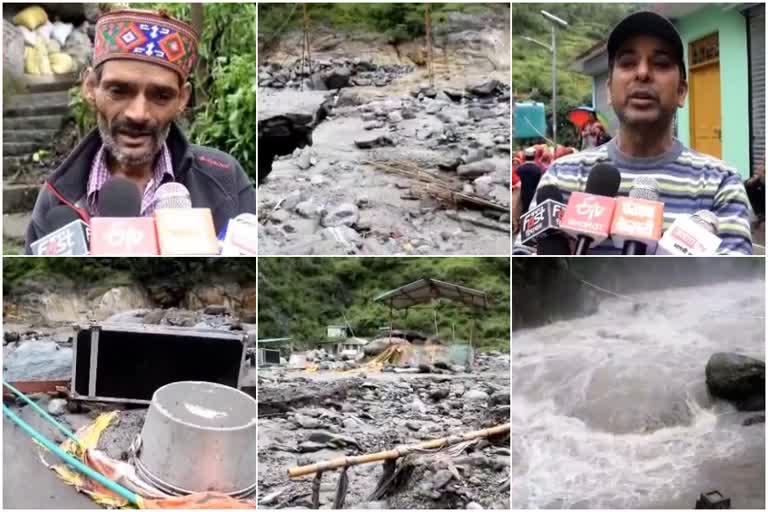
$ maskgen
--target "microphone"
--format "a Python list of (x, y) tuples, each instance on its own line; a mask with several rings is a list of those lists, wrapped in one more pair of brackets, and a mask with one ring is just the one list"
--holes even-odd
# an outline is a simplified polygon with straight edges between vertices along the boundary
[(521, 218), (521, 240), (523, 244), (530, 245), (537, 243), (537, 253), (541, 255), (571, 255), (568, 238), (560, 231), (560, 221), (565, 209), (562, 194), (555, 185), (545, 185), (538, 190), (536, 197), (536, 207), (532, 209)]
[(611, 226), (610, 235), (615, 247), (622, 248), (622, 255), (643, 255), (654, 252), (658, 241), (662, 234), (664, 204), (658, 201), (658, 183), (654, 178), (641, 176), (634, 179), (628, 198), (622, 197), (616, 199), (616, 208)]
[(99, 193), (98, 211), (100, 215), (91, 219), (92, 238), (90, 255), (104, 256), (108, 255), (133, 256), (158, 255), (158, 250), (154, 222), (151, 217), (141, 217), (142, 194), (138, 187), (132, 182), (123, 178), (113, 178), (103, 186)]
[(598, 245), (607, 238), (616, 203), (615, 197), (618, 191), (621, 179), (620, 173), (616, 167), (610, 164), (601, 163), (594, 166), (588, 177), (585, 192), (573, 192), (570, 198), (560, 223), (561, 230), (576, 238), (577, 242), (575, 255), (586, 255), (589, 248)]
[(257, 255), (258, 219), (256, 215), (249, 213), (242, 213), (229, 221), (225, 229), (223, 238), (221, 256)]
[(218, 255), (220, 251), (212, 216), (211, 210), (207, 208), (192, 208), (189, 191), (181, 183), (168, 183), (158, 188), (156, 196), (154, 216), (160, 255)]
[(138, 187), (128, 179), (118, 177), (110, 180), (102, 186), (98, 194), (98, 206), (99, 216), (106, 217), (139, 217), (141, 213), (142, 194)]
[(89, 229), (87, 224), (83, 222), (75, 210), (68, 206), (60, 205), (51, 209), (47, 214), (44, 221), (47, 234), (29, 245), (33, 255), (49, 256), (70, 255), (76, 256), (89, 254)]
[(184, 209), (192, 208), (192, 205), (189, 191), (185, 186), (177, 182), (170, 182), (159, 186), (156, 192), (155, 209), (169, 209), (173, 208)]
[(719, 220), (715, 214), (707, 210), (701, 210), (692, 215), (677, 218), (670, 227), (659, 240), (656, 255), (706, 256), (715, 254), (722, 241), (716, 234), (719, 230)]

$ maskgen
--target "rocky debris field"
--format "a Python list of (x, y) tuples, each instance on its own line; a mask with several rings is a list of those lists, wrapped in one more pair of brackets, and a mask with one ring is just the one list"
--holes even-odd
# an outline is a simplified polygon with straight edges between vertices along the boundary
[[(331, 107), (311, 133), (312, 146), (301, 147), (272, 163), (272, 171), (259, 188), (260, 246), (264, 254), (508, 254), (509, 246), (510, 137), (510, 88), (498, 80), (487, 80), (459, 89), (419, 86), (406, 96), (371, 95), (361, 89), (347, 88), (332, 96)], [(280, 106), (298, 103), (294, 97), (318, 92), (281, 91), (277, 94), (259, 89), (259, 125), (264, 121), (261, 112), (277, 113)]]
[[(258, 449), (259, 471), (258, 499), (260, 508), (312, 508), (312, 477), (290, 480), (287, 476), (288, 468), (348, 455), (360, 455), (508, 423), (510, 403), (509, 382), (509, 356), (496, 353), (478, 354), (473, 372), (419, 373), (336, 373), (321, 371), (313, 373), (283, 369), (259, 370), (259, 440)], [(349, 468), (345, 508), (379, 509), (470, 508), (509, 509), (510, 452), (508, 436), (501, 439), (482, 439), (455, 452), (446, 449), (436, 453), (415, 453), (399, 459), (394, 479), (389, 484), (381, 482), (383, 466), (380, 462)], [(320, 508), (329, 508), (334, 502), (340, 472), (328, 471), (321, 477)]]
[(312, 60), (311, 75), (306, 64), (302, 70), (302, 60), (296, 60), (286, 65), (276, 62), (268, 62), (259, 66), (258, 75), (258, 87), (269, 87), (277, 89), (288, 88), (300, 88), (308, 90), (330, 90), (353, 86), (368, 86), (383, 87), (390, 84), (394, 80), (413, 71), (413, 66), (396, 64), (378, 65), (367, 59), (354, 59), (333, 58), (326, 60)]

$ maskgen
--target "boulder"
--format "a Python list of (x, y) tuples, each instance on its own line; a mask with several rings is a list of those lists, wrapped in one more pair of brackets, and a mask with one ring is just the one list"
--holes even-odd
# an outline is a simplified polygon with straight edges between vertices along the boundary
[(327, 213), (323, 218), (321, 222), (324, 227), (337, 227), (342, 225), (351, 226), (355, 224), (359, 217), (359, 211), (358, 207), (351, 203), (342, 203)]
[(351, 77), (351, 73), (349, 69), (342, 67), (337, 67), (328, 72), (325, 76), (324, 79), (325, 84), (328, 89), (338, 89), (348, 86)]
[(731, 401), (740, 410), (752, 411), (764, 409), (765, 391), (765, 362), (741, 354), (729, 353), (716, 353), (710, 357), (705, 370), (706, 382), (710, 393), (715, 397)]

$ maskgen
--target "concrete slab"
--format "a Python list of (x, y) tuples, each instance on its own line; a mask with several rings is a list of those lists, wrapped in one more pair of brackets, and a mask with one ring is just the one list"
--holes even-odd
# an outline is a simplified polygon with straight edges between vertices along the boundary
[[(98, 509), (102, 508), (86, 496), (60, 480), (57, 475), (42, 464), (38, 456), (38, 448), (24, 432), (12, 422), (4, 417), (3, 424), (3, 509)], [(50, 439), (54, 438), (50, 427), (28, 407), (15, 411), (26, 421)], [(48, 460), (52, 462), (53, 456), (48, 454)]]

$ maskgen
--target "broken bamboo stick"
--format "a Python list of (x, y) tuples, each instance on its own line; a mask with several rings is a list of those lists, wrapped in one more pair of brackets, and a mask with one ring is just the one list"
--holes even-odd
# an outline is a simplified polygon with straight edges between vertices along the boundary
[(422, 450), (443, 448), (467, 441), (509, 433), (511, 424), (507, 423), (490, 428), (474, 431), (458, 435), (450, 436), (379, 452), (357, 456), (341, 457), (309, 465), (294, 467), (288, 469), (289, 478), (294, 478), (334, 469), (388, 460), (394, 460), (415, 451)]

